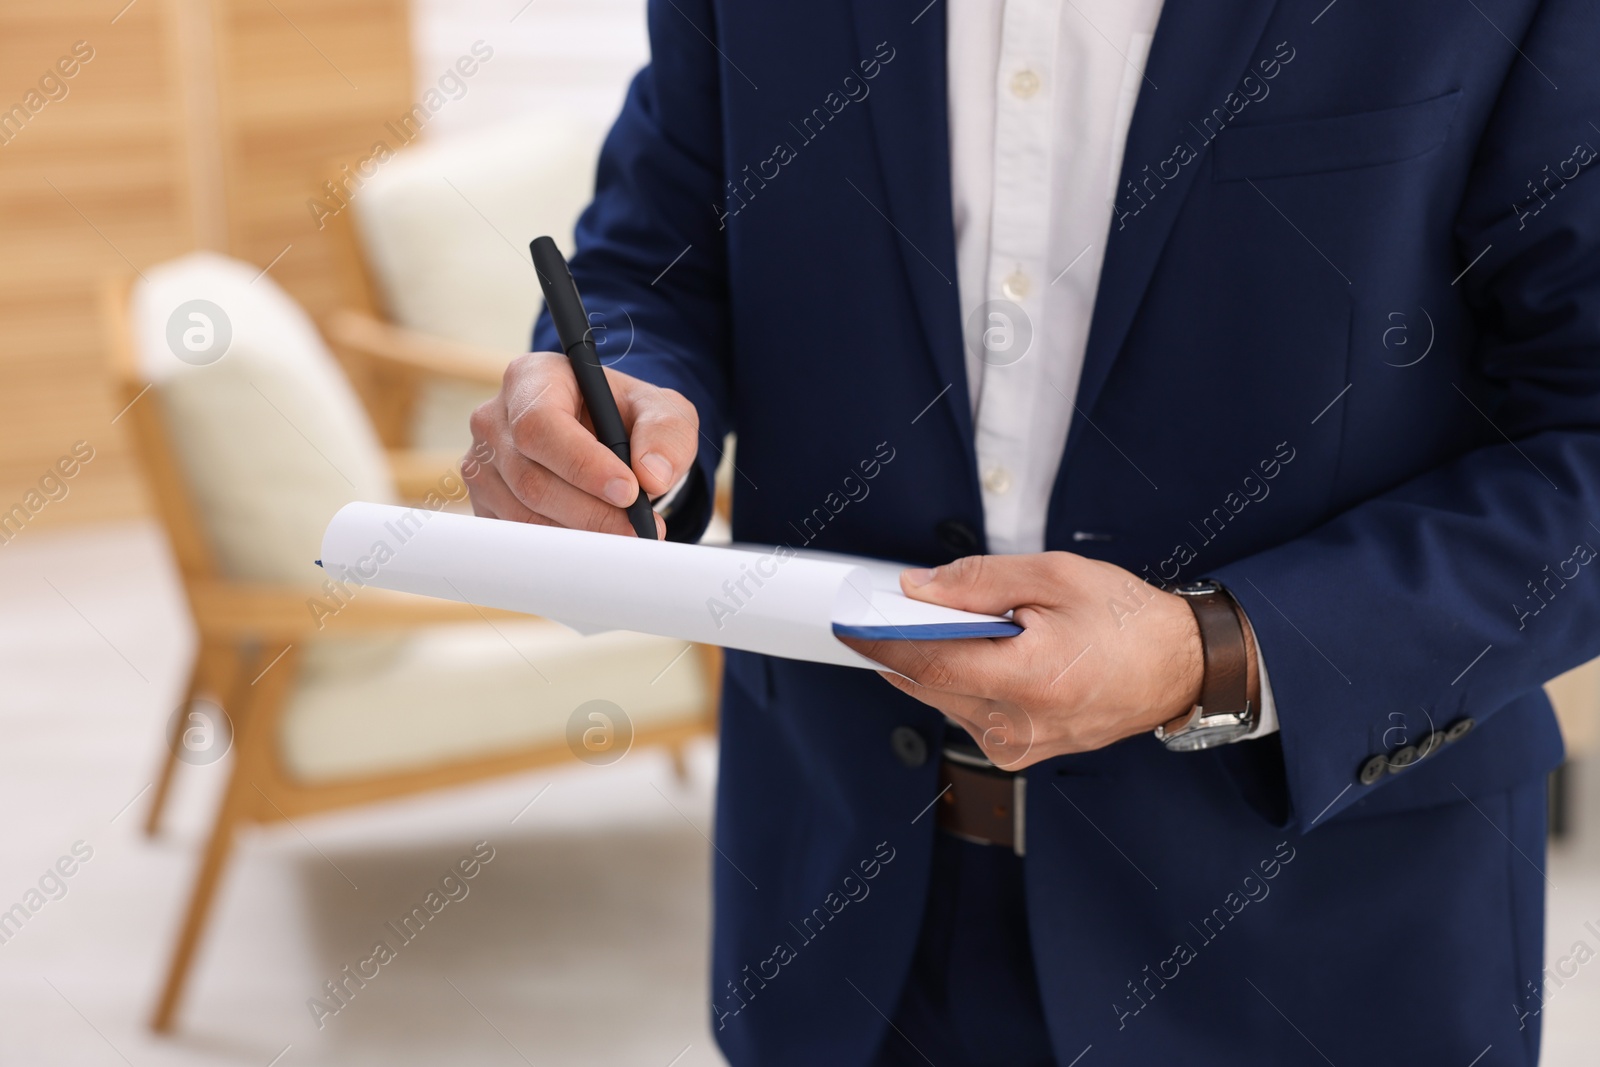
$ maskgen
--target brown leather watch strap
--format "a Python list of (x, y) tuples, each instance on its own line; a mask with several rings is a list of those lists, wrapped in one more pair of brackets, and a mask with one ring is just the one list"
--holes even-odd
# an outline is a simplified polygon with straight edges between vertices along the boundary
[(1173, 590), (1187, 600), (1196, 620), (1202, 653), (1202, 675), (1197, 702), (1186, 712), (1157, 728), (1156, 737), (1172, 751), (1195, 751), (1244, 739), (1260, 722), (1260, 680), (1253, 632), (1248, 619), (1229, 592), (1215, 580), (1202, 580)]
[(1230, 596), (1218, 586), (1217, 591), (1209, 594), (1184, 596), (1196, 618), (1202, 643), (1204, 670), (1199, 702), (1206, 715), (1244, 711), (1250, 704), (1251, 658), (1243, 622)]
[(1247, 686), (1247, 697), (1250, 707), (1259, 716), (1261, 712), (1261, 699), (1259, 669), (1260, 661), (1254, 633), (1248, 617), (1233, 597), (1224, 590), (1224, 593), (1232, 604), (1244, 635), (1246, 648)]

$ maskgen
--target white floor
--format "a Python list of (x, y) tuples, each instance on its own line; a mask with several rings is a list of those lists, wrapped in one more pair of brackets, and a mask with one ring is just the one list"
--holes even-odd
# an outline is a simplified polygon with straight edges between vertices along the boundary
[[(721, 1064), (706, 1022), (710, 802), (716, 762), (709, 742), (696, 753), (692, 787), (682, 788), (658, 753), (634, 752), (610, 768), (578, 766), (254, 832), (236, 855), (194, 974), (178, 1037), (157, 1040), (145, 1028), (225, 765), (181, 768), (168, 831), (152, 841), (141, 832), (164, 724), (179, 694), (191, 634), (164, 551), (149, 527), (134, 526), (48, 537), (25, 534), (0, 550), (0, 806), (7, 815), (0, 853), (0, 910), (11, 907), (79, 840), (94, 850), (65, 888), (0, 949), (0, 1063), (8, 1064), (263, 1065), (425, 1063), (611, 1065)], [(496, 850), (463, 899), (451, 903), (320, 1031), (305, 1003), (345, 966), (368, 957), (387, 920), (397, 921), (480, 839)]]
[[(0, 809), (7, 815), (0, 853), (0, 911), (21, 900), (50, 866), (82, 840), (94, 854), (0, 951), (0, 1063), (93, 1065), (534, 1064), (678, 1066), (721, 1063), (706, 1026), (707, 877), (714, 752), (699, 750), (690, 788), (677, 786), (664, 759), (637, 751), (611, 768), (576, 767), (259, 832), (246, 839), (229, 873), (175, 1038), (155, 1039), (144, 1026), (186, 894), (222, 768), (184, 768), (167, 833), (150, 841), (141, 830), (163, 725), (178, 695), (190, 634), (165, 553), (150, 527), (135, 525), (54, 535), (25, 533), (0, 550)], [(423, 898), (445, 869), (481, 839), (493, 845), (495, 858), (423, 932), (319, 1030), (305, 1002), (342, 968), (365, 958), (391, 921)], [(1581, 941), (1600, 949), (1584, 922), (1600, 927), (1600, 774), (1593, 774), (1579, 813), (1581, 841), (1557, 851), (1550, 865), (1550, 963)], [(1547, 1067), (1590, 1067), (1600, 1046), (1600, 966), (1584, 965), (1551, 996), (1544, 1014)]]

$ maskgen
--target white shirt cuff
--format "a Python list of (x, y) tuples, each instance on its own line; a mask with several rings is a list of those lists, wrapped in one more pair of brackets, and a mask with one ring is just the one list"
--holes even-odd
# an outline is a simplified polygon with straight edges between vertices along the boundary
[(695, 472), (692, 463), (688, 470), (662, 495), (652, 499), (652, 508), (659, 512), (663, 512), (671, 506), (686, 485), (690, 477)]
[(1265, 662), (1258, 642), (1256, 651), (1260, 696), (1260, 714), (1257, 726), (1248, 734), (1238, 740), (1248, 740), (1266, 736), (1278, 731), (1279, 727), (1275, 703)]

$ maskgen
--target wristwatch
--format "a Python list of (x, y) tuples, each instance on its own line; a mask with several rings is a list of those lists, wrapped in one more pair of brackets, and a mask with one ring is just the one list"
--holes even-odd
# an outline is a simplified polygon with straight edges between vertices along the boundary
[(1239, 740), (1249, 734), (1258, 724), (1260, 712), (1256, 689), (1253, 637), (1239, 607), (1224, 587), (1212, 579), (1189, 583), (1172, 591), (1185, 599), (1196, 617), (1202, 648), (1204, 670), (1199, 702), (1184, 714), (1157, 728), (1154, 735), (1171, 751), (1196, 751)]

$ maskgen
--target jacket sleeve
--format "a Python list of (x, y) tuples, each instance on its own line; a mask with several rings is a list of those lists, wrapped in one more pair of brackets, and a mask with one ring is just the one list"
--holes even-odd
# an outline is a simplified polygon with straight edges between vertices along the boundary
[[(1379, 751), (1389, 717), (1445, 723), (1471, 717), (1479, 724), (1558, 674), (1600, 654), (1600, 432), (1600, 163), (1594, 153), (1600, 134), (1591, 124), (1598, 85), (1582, 43), (1600, 39), (1600, 9), (1579, 0), (1550, 0), (1533, 16), (1488, 124), (1454, 224), (1460, 266), (1482, 256), (1459, 281), (1480, 328), (1476, 351), (1456, 354), (1462, 370), (1449, 401), (1462, 406), (1462, 418), (1481, 422), (1483, 446), (1354, 507), (1305, 536), (1226, 566), (1215, 573), (1246, 609), (1271, 670), (1288, 803), (1282, 819), (1304, 832), (1397, 780), (1389, 773), (1364, 783), (1358, 770)], [(1512, 204), (1549, 165), (1571, 156), (1558, 194), (1533, 204)]]
[[(725, 245), (720, 216), (723, 146), (720, 102), (726, 73), (713, 41), (718, 37), (709, 0), (649, 0), (648, 19), (652, 61), (633, 80), (620, 115), (604, 143), (597, 172), (595, 197), (578, 222), (572, 269), (594, 322), (604, 327), (603, 361), (608, 367), (681, 393), (699, 413), (701, 439), (695, 470), (667, 521), (669, 539), (696, 540), (710, 518), (713, 480), (725, 434), (733, 428), (728, 407), (728, 325)], [(548, 314), (542, 311), (533, 331), (534, 350), (561, 350)]]

